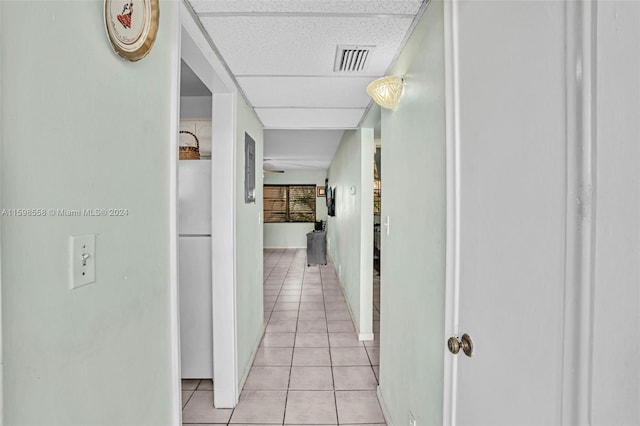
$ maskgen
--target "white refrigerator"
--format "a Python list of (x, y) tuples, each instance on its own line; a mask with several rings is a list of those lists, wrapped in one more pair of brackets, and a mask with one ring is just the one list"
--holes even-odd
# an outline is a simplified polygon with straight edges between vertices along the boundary
[(212, 189), (211, 176), (211, 160), (180, 160), (178, 164), (178, 218), (179, 241), (178, 250), (179, 272), (180, 323), (182, 378), (213, 378), (213, 339), (212, 316), (211, 202)]

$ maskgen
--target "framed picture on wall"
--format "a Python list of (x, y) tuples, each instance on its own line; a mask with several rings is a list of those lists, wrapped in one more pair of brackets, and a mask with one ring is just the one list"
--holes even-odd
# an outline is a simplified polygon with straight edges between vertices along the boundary
[(317, 192), (317, 197), (326, 197), (326, 189), (323, 185), (322, 187), (318, 187), (316, 188)]

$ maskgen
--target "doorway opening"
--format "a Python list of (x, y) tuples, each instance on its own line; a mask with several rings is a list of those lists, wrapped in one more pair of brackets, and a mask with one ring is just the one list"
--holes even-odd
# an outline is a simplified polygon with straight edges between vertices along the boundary
[(178, 175), (177, 185), (178, 201), (178, 290), (180, 302), (180, 346), (183, 407), (198, 392), (211, 392), (213, 379), (213, 346), (212, 265), (211, 200), (212, 196), (211, 135), (212, 95), (210, 91), (187, 64), (182, 59), (180, 86), (180, 121)]
[[(373, 188), (373, 269), (373, 327), (374, 341), (379, 346), (380, 338), (381, 296), (381, 267), (380, 262), (382, 245), (381, 244), (381, 208), (382, 204), (381, 167), (381, 139), (375, 138), (375, 146), (373, 170), (374, 175)], [(380, 372), (376, 372), (378, 378)]]
[[(175, 95), (176, 119), (180, 116), (181, 128), (175, 127), (181, 145), (197, 147), (199, 159), (179, 160), (176, 154), (171, 177), (175, 232), (172, 236), (175, 269), (173, 273), (173, 304), (176, 314), (172, 324), (174, 335), (172, 346), (177, 359), (183, 358), (174, 375), (176, 396), (181, 400), (181, 378), (188, 378), (198, 381), (196, 388), (186, 392), (202, 390), (198, 395), (217, 408), (234, 408), (238, 402), (237, 331), (236, 317), (235, 184), (234, 175), (237, 96), (237, 88), (185, 4), (180, 4), (179, 40), (174, 61), (176, 75), (174, 91)], [(197, 326), (189, 327), (188, 321), (196, 321)], [(198, 282), (194, 289), (185, 286)], [(187, 383), (186, 389), (193, 387), (193, 383)], [(189, 351), (189, 344), (198, 349)], [(175, 408), (181, 412), (181, 404)], [(191, 334), (198, 329), (197, 336)]]
[(379, 275), (380, 271), (381, 234), (381, 164), (381, 149), (380, 140), (376, 140), (376, 148), (374, 156), (374, 176), (373, 199), (374, 204), (373, 209), (374, 218), (373, 222), (374, 226), (374, 248), (373, 246), (374, 260), (373, 264), (375, 272)]

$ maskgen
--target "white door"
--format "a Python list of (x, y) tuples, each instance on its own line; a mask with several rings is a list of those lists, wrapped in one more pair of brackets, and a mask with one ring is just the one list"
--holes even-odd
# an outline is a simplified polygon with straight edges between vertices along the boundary
[(452, 305), (447, 332), (459, 336), (466, 332), (474, 342), (473, 356), (445, 354), (451, 373), (452, 400), (449, 413), (445, 403), (445, 420), (460, 425), (551, 425), (561, 423), (563, 371), (567, 165), (567, 95), (565, 61), (566, 38), (565, 3), (553, 1), (456, 1), (449, 5), (451, 52), (449, 75), (454, 99), (449, 102), (449, 118), (455, 118), (456, 201), (452, 204), (456, 210), (457, 253), (455, 257), (457, 290), (449, 293), (458, 305)]

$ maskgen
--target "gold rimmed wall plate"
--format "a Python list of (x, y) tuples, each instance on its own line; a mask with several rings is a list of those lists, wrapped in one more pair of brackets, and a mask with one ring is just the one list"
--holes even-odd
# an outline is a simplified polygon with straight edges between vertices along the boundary
[(158, 29), (159, 17), (159, 0), (105, 0), (104, 7), (104, 15), (105, 25), (108, 37), (116, 53), (123, 58), (130, 61), (137, 61), (145, 57), (151, 49), (155, 41)]

